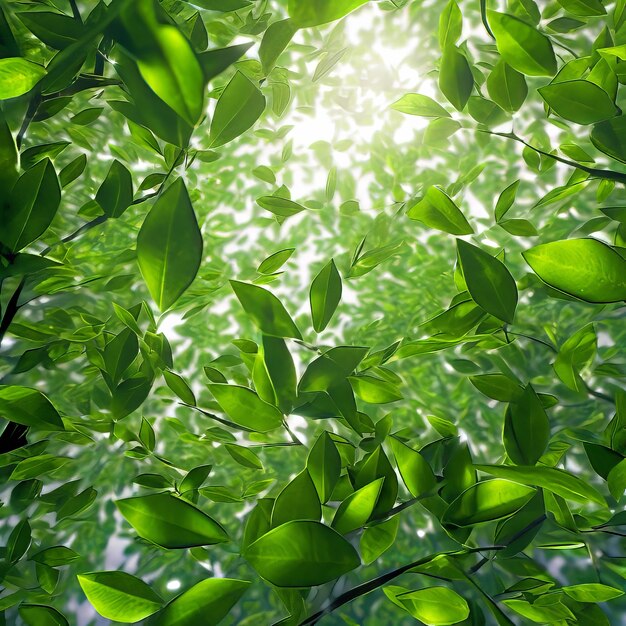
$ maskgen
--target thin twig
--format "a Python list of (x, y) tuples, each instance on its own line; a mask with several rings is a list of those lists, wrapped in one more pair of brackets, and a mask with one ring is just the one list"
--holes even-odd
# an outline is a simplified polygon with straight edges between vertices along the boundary
[(475, 128), (476, 131), (491, 135), (510, 139), (520, 143), (539, 154), (564, 164), (581, 170), (594, 177), (617, 181), (622, 183), (626, 183), (626, 173), (611, 170), (607, 170), (596, 168), (592, 168), (563, 157), (549, 153), (527, 142), (513, 133), (504, 133), (492, 131), (487, 129)]
[(8, 329), (20, 307), (19, 303), (19, 298), (25, 285), (26, 280), (26, 276), (23, 276), (21, 280), (6, 306), (4, 314), (0, 323), (0, 346)]
[(549, 348), (553, 353), (558, 353), (558, 350), (554, 346), (547, 342), (541, 339), (528, 335), (521, 333), (515, 332), (508, 330), (508, 334), (516, 336), (523, 337), (534, 342), (545, 346)]
[(69, 2), (74, 18), (82, 22), (82, 18), (78, 7), (76, 3), (76, 0), (69, 0)]
[(304, 445), (302, 442), (293, 431), (292, 431), (287, 422), (286, 419), (283, 419), (283, 424), (287, 432), (290, 436), (294, 445)]
[(21, 126), (17, 134), (16, 139), (16, 144), (18, 148), (20, 148), (25, 134), (36, 113), (40, 103), (41, 103), (41, 95), (37, 94), (30, 100), (28, 108)]

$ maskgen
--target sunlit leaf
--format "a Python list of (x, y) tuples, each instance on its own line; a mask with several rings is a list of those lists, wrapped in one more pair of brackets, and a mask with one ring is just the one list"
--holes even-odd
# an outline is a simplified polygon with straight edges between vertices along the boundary
[(141, 537), (167, 549), (185, 548), (220, 543), (228, 541), (228, 536), (219, 523), (191, 504), (170, 494), (165, 493), (152, 495), (128, 498), (115, 501), (120, 512), (133, 527)]
[(143, 277), (154, 300), (162, 311), (171, 307), (193, 281), (200, 265), (203, 247), (202, 237), (197, 222), (184, 182), (179, 178), (159, 197), (144, 221), (137, 239), (137, 258)]
[(279, 587), (307, 587), (319, 585), (332, 580), (358, 567), (360, 560), (355, 549), (336, 531), (318, 522), (312, 521), (291, 521), (268, 532), (246, 548), (243, 555), (263, 578)]

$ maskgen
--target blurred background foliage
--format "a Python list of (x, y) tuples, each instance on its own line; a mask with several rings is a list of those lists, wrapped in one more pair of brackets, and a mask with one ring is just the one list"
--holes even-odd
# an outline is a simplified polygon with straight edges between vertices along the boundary
[[(268, 106), (253, 127), (226, 145), (211, 149), (208, 127), (216, 101), (236, 70), (256, 78), (264, 75), (258, 62), (259, 46), (268, 25), (287, 16), (286, 1), (255, 0), (234, 11), (219, 11), (219, 3), (164, 0), (161, 5), (202, 50), (251, 42), (246, 55), (209, 83), (207, 120), (197, 128), (181, 164), (178, 148), (159, 140), (160, 155), (142, 131), (108, 103), (125, 99), (121, 87), (114, 84), (72, 93), (57, 114), (35, 114), (24, 135), (21, 152), (47, 144), (57, 173), (81, 155), (88, 155), (85, 171), (63, 190), (61, 209), (31, 251), (61, 265), (30, 275), (2, 344), (0, 383), (40, 388), (76, 429), (50, 437), (44, 451), (71, 459), (52, 474), (17, 483), (9, 478), (13, 466), (3, 455), (2, 534), (6, 540), (19, 519), (28, 516), (37, 545), (68, 545), (81, 557), (63, 570), (53, 593), (41, 592), (32, 560), (6, 574), (0, 606), (12, 592), (29, 601), (53, 604), (75, 625), (110, 623), (95, 614), (76, 582), (76, 573), (118, 569), (137, 575), (165, 598), (211, 574), (256, 581), (224, 623), (275, 623), (288, 613), (278, 594), (262, 583), (238, 552), (244, 522), (260, 492), (273, 498), (306, 462), (306, 446), (256, 448), (263, 471), (242, 466), (216, 443), (231, 437), (207, 416), (183, 404), (160, 377), (144, 402), (121, 421), (111, 419), (109, 391), (94, 356), (96, 347), (125, 328), (113, 305), (129, 311), (147, 301), (138, 318), (142, 331), (150, 325), (150, 309), (173, 352), (173, 371), (186, 378), (200, 407), (215, 408), (203, 367), (215, 368), (234, 384), (250, 385), (244, 340), (260, 341), (260, 335), (233, 294), (228, 279), (265, 283), (281, 300), (303, 333), (303, 343), (289, 342), (300, 375), (319, 347), (366, 345), (374, 352), (435, 334), (421, 325), (446, 308), (456, 293), (454, 238), (407, 218), (405, 208), (434, 184), (446, 189), (474, 227), (473, 242), (493, 251), (506, 250), (506, 265), (518, 283), (520, 298), (515, 321), (497, 341), (475, 341), (389, 363), (389, 378), (399, 377), (403, 401), (390, 405), (366, 405), (373, 423), (388, 415), (393, 427), (419, 448), (441, 437), (426, 417), (436, 416), (453, 422), (479, 464), (501, 461), (503, 404), (478, 392), (468, 377), (500, 371), (559, 399), (549, 413), (553, 432), (569, 445), (565, 468), (600, 487), (581, 444), (587, 431), (598, 435), (615, 412), (613, 398), (626, 377), (624, 305), (596, 305), (554, 296), (522, 260), (521, 252), (538, 243), (589, 235), (613, 244), (617, 225), (597, 209), (622, 204), (624, 188), (590, 177), (571, 189), (573, 168), (483, 130), (509, 130), (547, 152), (573, 143), (603, 166), (609, 161), (577, 126), (548, 115), (537, 89), (546, 79), (528, 76), (529, 95), (520, 110), (486, 125), (446, 104), (437, 86), (441, 55), (438, 32), (443, 3), (417, 0), (370, 2), (339, 22), (299, 30), (261, 86)], [(204, 240), (202, 263), (195, 281), (170, 311), (160, 314), (153, 305), (136, 263), (136, 239), (152, 198), (131, 205), (120, 219), (109, 219), (80, 231), (102, 212), (94, 200), (114, 158), (131, 171), (136, 200), (155, 191), (170, 170), (184, 177)], [(221, 521), (235, 542), (189, 551), (162, 551), (139, 539), (117, 512), (113, 500), (149, 490), (133, 481), (143, 473), (179, 480), (180, 471), (213, 464), (201, 508)], [(530, 548), (530, 557), (562, 584), (588, 582), (596, 576), (604, 583), (623, 588), (623, 538), (606, 534), (580, 535), (568, 550), (554, 522), (555, 549)], [(318, 609), (326, 598), (414, 559), (458, 547), (419, 505), (402, 511), (396, 543), (372, 564), (312, 592), (308, 607)], [(615, 26), (613, 14), (574, 18), (560, 2), (541, 2), (542, 20), (561, 62), (592, 54), (600, 37), (612, 36), (614, 46), (626, 42), (625, 28)], [(552, 348), (593, 322), (598, 345), (581, 374), (592, 392), (572, 390), (554, 375)], [(310, 326), (308, 303), (310, 281), (332, 257), (343, 279), (343, 297), (327, 330), (318, 335)], [(46, 65), (55, 52), (30, 33), (20, 15), (47, 10), (71, 15), (72, 6), (63, 0), (1, 3), (24, 57)], [(480, 2), (462, 1), (463, 44), (479, 90), (498, 55), (481, 22)], [(323, 620), (323, 624), (415, 624), (379, 591), (359, 598)], [(390, 106), (408, 92), (429, 95), (442, 104), (459, 123), (455, 131), (422, 117), (404, 115)], [(492, 214), (499, 194), (518, 178), (520, 183), (510, 217), (528, 220), (538, 233), (532, 237), (513, 235), (496, 223)], [(482, 589), (493, 595), (523, 574), (523, 557), (503, 565), (496, 559), (475, 575)], [(281, 185), (306, 209), (282, 221), (258, 205), (255, 199), (273, 194)], [(74, 495), (91, 487), (98, 495), (85, 509), (62, 516), (55, 490)], [(32, 100), (27, 95), (3, 102), (4, 117), (15, 136)], [(329, 422), (294, 416), (291, 429), (308, 445)], [(295, 251), (278, 273), (262, 276), (256, 269), (267, 256), (289, 247)], [(2, 275), (2, 307), (6, 313), (20, 276)], [(623, 623), (625, 603), (619, 599), (606, 608), (611, 624)], [(156, 443), (152, 453), (141, 436), (142, 418), (151, 423)], [(562, 32), (549, 26), (556, 19), (582, 22), (575, 30)], [(95, 1), (81, 0), (75, 5), (84, 19), (98, 7)], [(356, 251), (379, 253), (368, 270), (367, 257), (355, 271)], [(371, 449), (373, 437), (352, 438), (359, 454)], [(538, 202), (560, 186), (570, 190), (554, 201)], [(18, 623), (17, 608), (7, 602), (6, 624)], [(518, 12), (534, 2), (510, 0), (507, 11)], [(480, 604), (480, 593), (466, 585), (461, 595)], [(107, 57), (105, 76), (116, 78), (114, 66)], [(346, 436), (346, 426), (333, 422), (332, 428)], [(537, 542), (550, 545), (550, 529)]]

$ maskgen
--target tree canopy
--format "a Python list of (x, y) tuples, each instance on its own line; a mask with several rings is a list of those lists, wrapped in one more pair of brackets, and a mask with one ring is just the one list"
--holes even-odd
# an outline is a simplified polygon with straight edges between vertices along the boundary
[(624, 623), (626, 447), (626, 115), (626, 0), (448, 0), (41, 0), (26, 2), (1, 0), (0, 5), (0, 318), (0, 625), (77, 626), (143, 622), (148, 626), (378, 624), (599, 626)]

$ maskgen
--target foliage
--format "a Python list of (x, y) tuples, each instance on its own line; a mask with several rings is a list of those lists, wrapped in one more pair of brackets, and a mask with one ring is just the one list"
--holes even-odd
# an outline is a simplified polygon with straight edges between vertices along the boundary
[(494, 1), (350, 0), (54, 0), (13, 2), (0, 1), (0, 342), (0, 466), (2, 474), (0, 624), (56, 625), (141, 622), (158, 626), (223, 624), (558, 624), (619, 624), (624, 616), (626, 448), (626, 327), (626, 122), (622, 84), (626, 83), (626, 2), (622, 0)]

